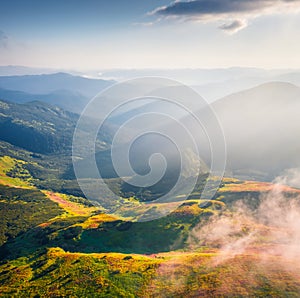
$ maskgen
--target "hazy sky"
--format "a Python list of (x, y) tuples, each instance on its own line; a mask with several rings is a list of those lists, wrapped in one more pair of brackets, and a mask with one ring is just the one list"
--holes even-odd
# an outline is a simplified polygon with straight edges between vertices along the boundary
[(30, 0), (0, 0), (0, 65), (20, 65), (46, 67), (82, 69), (135, 68), (205, 68), (239, 66), (250, 66), (270, 68), (300, 68), (300, 0), (197, 0), (193, 1), (147, 0), (51, 0), (36, 1)]

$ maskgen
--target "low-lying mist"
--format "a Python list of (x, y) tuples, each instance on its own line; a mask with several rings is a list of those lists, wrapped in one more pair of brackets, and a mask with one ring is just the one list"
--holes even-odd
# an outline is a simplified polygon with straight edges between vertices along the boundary
[(226, 211), (220, 215), (215, 215), (204, 225), (200, 225), (194, 228), (191, 233), (188, 240), (191, 250), (204, 246), (215, 247), (220, 249), (220, 254), (215, 260), (217, 263), (244, 253), (251, 253), (255, 252), (262, 255), (269, 254), (289, 259), (296, 259), (300, 251), (300, 196), (292, 196), (284, 192), (282, 185), (287, 184), (291, 184), (296, 185), (300, 180), (300, 172), (296, 168), (285, 172), (287, 175), (279, 177), (274, 180), (274, 187), (270, 192), (261, 194), (258, 208), (254, 210), (243, 200), (238, 201), (233, 207), (233, 211)]

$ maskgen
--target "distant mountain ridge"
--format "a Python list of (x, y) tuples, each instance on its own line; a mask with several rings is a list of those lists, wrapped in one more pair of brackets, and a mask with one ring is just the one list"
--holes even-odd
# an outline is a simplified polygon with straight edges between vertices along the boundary
[(81, 112), (87, 103), (89, 99), (77, 92), (69, 90), (57, 90), (51, 93), (47, 94), (34, 94), (28, 93), (21, 91), (16, 91), (4, 89), (0, 89), (0, 99), (16, 103), (20, 103), (20, 104), (29, 102), (34, 101), (38, 101), (47, 103), (52, 105), (57, 106), (71, 112), (77, 113), (81, 113)]
[(106, 87), (112, 84), (114, 81), (109, 81), (98, 79), (90, 79), (78, 76), (74, 76), (70, 74), (66, 73), (56, 73), (52, 74), (33, 75), (17, 76), (0, 76), (0, 87), (4, 89), (21, 91), (30, 93), (35, 94), (41, 94), (50, 93), (57, 90), (70, 90), (78, 92), (86, 96), (93, 96)]
[(60, 107), (70, 111), (80, 113), (91, 98), (96, 95), (105, 88), (113, 84), (115, 82), (98, 79), (90, 79), (65, 73), (56, 73), (52, 74), (33, 75), (17, 76), (0, 76), (0, 98), (6, 100), (21, 103), (36, 100), (43, 101)]

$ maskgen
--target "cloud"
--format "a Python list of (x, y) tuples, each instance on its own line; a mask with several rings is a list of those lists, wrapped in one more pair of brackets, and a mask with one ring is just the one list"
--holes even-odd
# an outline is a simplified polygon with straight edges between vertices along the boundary
[[(246, 27), (247, 25), (247, 20), (255, 18), (264, 15), (269, 15), (277, 13), (287, 13), (295, 11), (295, 8), (300, 9), (300, 0), (195, 0), (191, 1), (176, 1), (167, 6), (159, 7), (151, 14), (165, 18), (176, 18), (194, 21), (201, 21), (205, 22), (210, 21), (221, 21), (226, 23), (220, 26), (219, 28), (227, 32), (234, 33)], [(227, 21), (231, 20), (229, 24)]]
[(229, 23), (225, 24), (224, 24), (220, 26), (219, 25), (219, 29), (223, 30), (228, 33), (233, 34), (241, 30), (247, 26), (247, 21), (245, 20), (235, 20)]
[(278, 184), (284, 185), (288, 185), (292, 187), (299, 188), (300, 188), (300, 168), (291, 168), (293, 169), (288, 169), (283, 172), (282, 176), (276, 178), (275, 181)]
[(0, 48), (6, 48), (7, 46), (7, 44), (8, 38), (4, 32), (0, 30)]

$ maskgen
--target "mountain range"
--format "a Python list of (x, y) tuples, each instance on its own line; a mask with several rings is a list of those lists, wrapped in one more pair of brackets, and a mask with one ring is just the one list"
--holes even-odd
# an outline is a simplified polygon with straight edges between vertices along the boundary
[[(227, 173), (241, 178), (264, 179), (271, 180), (286, 169), (299, 166), (300, 162), (299, 156), (300, 142), (295, 136), (300, 125), (297, 114), (300, 107), (300, 88), (293, 84), (281, 82), (268, 83), (240, 92), (229, 95), (214, 102), (211, 106), (214, 110), (224, 131), (227, 148)], [(42, 152), (32, 147), (36, 142), (31, 141), (24, 145), (23, 139), (29, 137), (27, 140), (43, 137), (51, 142), (62, 142), (61, 145), (52, 145), (57, 148), (64, 148), (63, 143), (70, 149), (72, 136), (78, 117), (76, 114), (65, 112), (61, 108), (67, 106), (68, 110), (84, 108), (85, 102), (79, 95), (79, 100), (69, 95), (71, 91), (61, 92), (55, 91), (51, 94), (40, 96), (33, 93), (28, 94), (23, 91), (10, 91), (6, 89), (0, 89), (0, 94), (8, 100), (25, 104), (19, 105), (3, 101), (1, 103), (1, 139), (33, 151)], [(112, 115), (107, 124), (104, 133), (108, 142), (112, 133), (115, 133), (120, 125), (135, 116), (144, 113), (169, 111), (177, 118), (183, 117), (179, 110), (171, 107), (166, 103), (161, 104), (157, 101), (152, 101)], [(61, 74), (50, 75), (50, 81), (68, 77), (68, 82), (82, 80), (72, 76)], [(209, 166), (210, 162), (208, 152), (203, 149), (202, 158)], [(199, 131), (192, 131), (193, 135), (197, 137), (199, 143), (204, 142)], [(27, 76), (18, 78), (22, 81), (32, 80), (32, 84), (36, 76)], [(109, 83), (96, 80), (88, 83), (102, 86)], [(47, 74), (37, 80), (47, 82), (49, 78)], [(42, 100), (44, 104), (36, 102), (31, 104), (26, 102), (36, 99)], [(1, 77), (5, 80), (13, 80), (17, 85), (18, 80), (5, 77)], [(145, 145), (139, 144), (141, 152), (145, 152)], [(140, 126), (152, 125), (141, 120)], [(130, 135), (135, 128), (131, 127), (127, 134)], [(156, 123), (156, 127), (169, 124)], [(57, 95), (56, 99), (52, 101), (53, 94)], [(41, 91), (43, 86), (34, 89)], [(61, 141), (53, 141), (59, 137)], [(204, 116), (198, 110), (199, 116)], [(60, 108), (52, 107), (57, 104)], [(49, 150), (52, 146), (46, 146)], [(51, 131), (54, 127), (56, 132)], [(52, 87), (48, 87), (49, 92)], [(206, 145), (202, 143), (204, 149)]]
[(69, 111), (80, 113), (88, 102), (92, 98), (105, 88), (113, 84), (115, 82), (98, 79), (90, 79), (65, 73), (55, 73), (51, 74), (34, 75), (14, 76), (0, 76), (0, 99), (9, 100), (14, 102), (21, 103), (37, 100), (61, 107)]
[[(201, 172), (194, 188), (187, 196), (171, 197), (164, 205), (154, 200), (173, 186), (180, 163), (175, 146), (156, 137), (137, 140), (130, 154), (132, 165), (138, 173), (145, 174), (149, 171), (148, 156), (160, 150), (171, 165), (161, 183), (142, 189), (123, 182), (113, 170), (111, 155), (112, 136), (123, 123), (140, 114), (153, 112), (174, 113), (175, 119), (189, 125), (190, 118), (176, 108), (154, 101), (121, 110), (108, 119), (96, 142), (96, 161), (106, 184), (117, 196), (113, 211), (94, 205), (84, 196), (72, 171), (71, 150), (73, 134), (79, 115), (55, 105), (47, 96), (41, 101), (36, 101), (40, 95), (23, 91), (2, 90), (3, 98), (0, 103), (0, 296), (7, 297), (221, 297), (298, 297), (300, 292), (297, 257), (299, 252), (299, 220), (300, 216), (299, 189), (266, 182), (285, 169), (299, 166), (298, 119), (300, 88), (289, 83), (272, 82), (219, 99), (211, 105), (223, 128), (228, 154), (227, 170), (218, 190), (210, 201), (200, 196), (208, 180), (207, 172), (210, 160), (206, 155), (195, 156), (189, 152), (185, 137), (180, 140), (181, 153), (187, 154), (191, 163), (184, 169), (188, 178), (183, 181), (182, 190), (193, 173), (193, 168), (200, 160), (206, 171)], [(141, 120), (140, 126), (160, 128), (182, 135), (181, 131), (168, 122)], [(151, 219), (156, 214), (180, 202), (180, 206), (167, 215), (152, 221), (136, 222), (132, 219)], [(81, 131), (83, 141), (97, 123), (90, 117)], [(136, 127), (130, 125), (118, 150), (127, 144)], [(104, 203), (111, 204), (111, 197), (105, 188), (98, 193)], [(191, 132), (201, 146), (202, 134), (194, 128)], [(195, 111), (209, 126), (209, 122), (199, 104), (199, 110)], [(93, 176), (87, 176), (86, 180), (93, 182)], [(83, 150), (91, 144), (83, 143)], [(172, 94), (179, 94), (175, 87)]]

